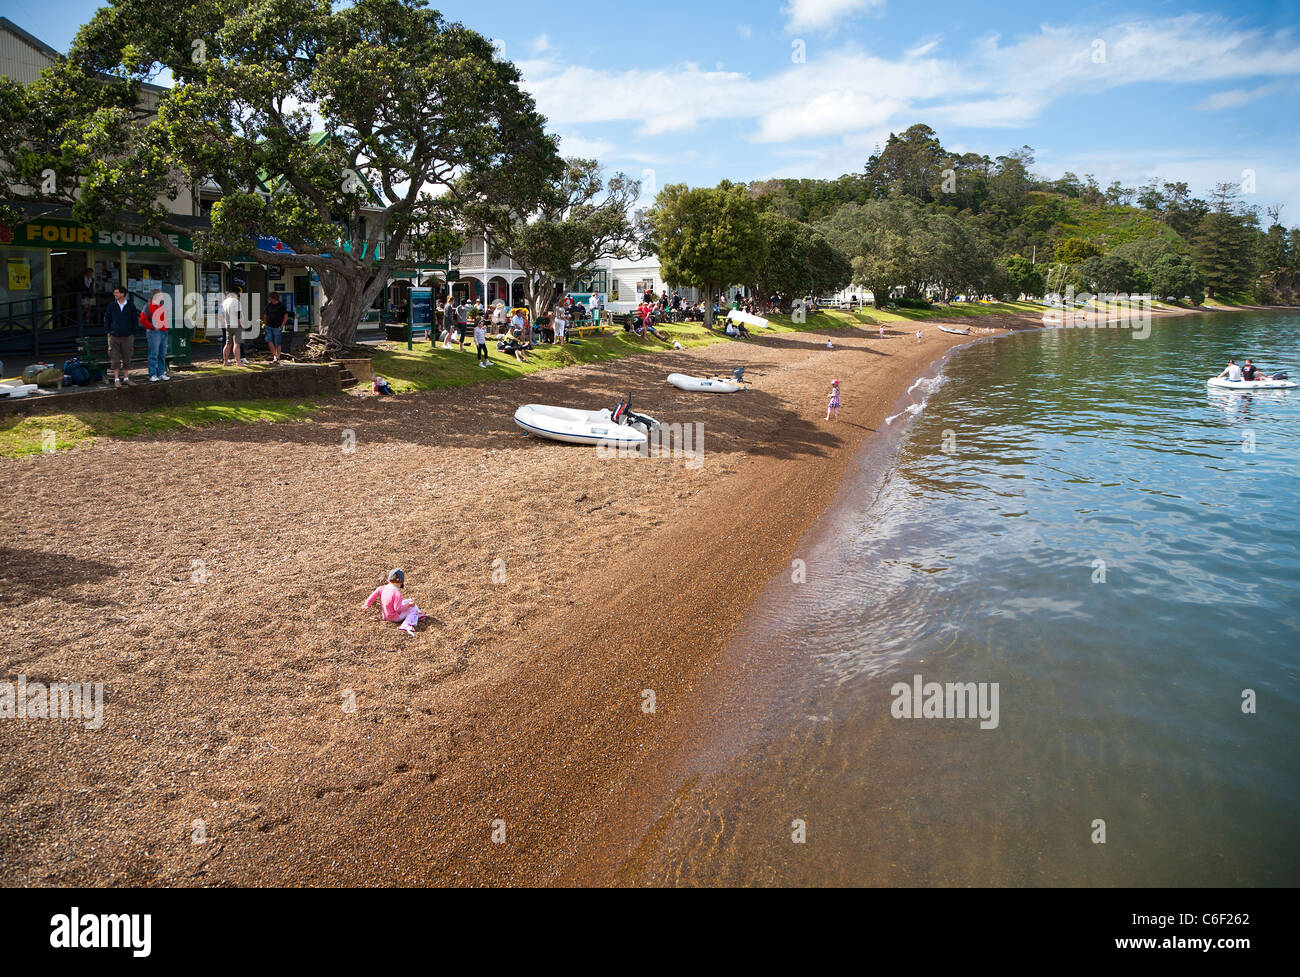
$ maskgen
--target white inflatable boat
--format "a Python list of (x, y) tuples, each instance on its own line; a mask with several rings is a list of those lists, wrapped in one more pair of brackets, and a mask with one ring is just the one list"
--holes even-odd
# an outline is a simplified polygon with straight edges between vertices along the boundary
[(520, 407), (514, 414), (515, 424), (529, 434), (563, 442), (591, 445), (623, 445), (634, 447), (647, 442), (647, 423), (657, 426), (657, 422), (643, 415), (627, 414), (630, 422), (620, 423), (611, 410), (589, 411), (546, 405), (528, 404)]
[(722, 393), (737, 392), (743, 388), (739, 383), (718, 378), (707, 378), (675, 373), (667, 376), (667, 382), (682, 390), (696, 392), (717, 392)]
[(727, 314), (727, 318), (735, 322), (740, 322), (753, 327), (767, 329), (773, 328), (771, 324), (767, 319), (758, 317), (739, 310), (730, 310)]
[(1245, 391), (1295, 388), (1297, 383), (1288, 379), (1278, 380), (1270, 378), (1252, 381), (1234, 381), (1217, 377), (1208, 380), (1207, 384), (1210, 388), (1237, 391)]

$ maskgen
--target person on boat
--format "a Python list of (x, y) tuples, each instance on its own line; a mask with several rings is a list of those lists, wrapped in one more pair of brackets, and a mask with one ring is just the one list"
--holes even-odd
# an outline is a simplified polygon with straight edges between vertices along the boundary
[(1247, 358), (1241, 369), (1242, 379), (1245, 381), (1254, 381), (1267, 379), (1259, 369), (1258, 367), (1254, 365), (1251, 359)]
[(1230, 358), (1227, 366), (1218, 376), (1218, 378), (1225, 378), (1233, 382), (1240, 382), (1243, 377), (1243, 372), (1241, 367), (1236, 364), (1234, 359)]

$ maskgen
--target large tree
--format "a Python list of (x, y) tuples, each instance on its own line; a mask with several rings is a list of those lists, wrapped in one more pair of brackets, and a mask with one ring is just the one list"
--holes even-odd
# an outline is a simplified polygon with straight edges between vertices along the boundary
[(1253, 282), (1256, 265), (1256, 238), (1258, 234), (1257, 212), (1241, 204), (1236, 184), (1224, 183), (1216, 186), (1209, 211), (1200, 218), (1193, 239), (1193, 254), (1196, 265), (1204, 281), (1206, 291), (1211, 297), (1247, 289)]
[[(330, 337), (350, 342), (363, 312), (378, 297), (396, 263), (445, 253), (454, 242), (445, 189), (466, 174), (508, 170), (540, 188), (535, 160), (559, 159), (514, 65), (497, 59), (488, 39), (427, 9), (423, 0), (360, 0), (337, 8), (328, 0), (112, 0), (80, 32), (68, 57), (28, 86), (0, 84), (0, 164), (10, 165), (32, 198), (70, 204), (83, 221), (150, 232), (176, 257), (213, 261), (249, 253), (261, 262), (317, 271), (329, 298), (320, 328)], [(167, 202), (207, 181), (223, 191), (211, 212), (211, 228), (198, 231), (171, 213)], [(167, 72), (173, 81), (150, 114), (135, 110), (141, 83)], [(259, 235), (279, 237), (293, 254), (253, 247)], [(166, 234), (190, 233), (196, 250), (183, 251)]]
[(605, 181), (596, 159), (567, 159), (560, 174), (544, 183), (540, 201), (531, 182), (525, 183), (513, 193), (496, 179), (477, 181), (469, 178), (457, 187), (465, 228), (483, 234), (493, 252), (509, 257), (523, 270), (526, 300), (535, 317), (546, 312), (555, 304), (559, 282), (572, 283), (591, 274), (603, 259), (630, 257), (638, 248), (638, 233), (631, 210), (640, 193), (640, 184), (620, 172)]
[(817, 297), (838, 291), (849, 284), (853, 275), (850, 262), (809, 225), (774, 212), (764, 212), (759, 217), (761, 247), (754, 252), (747, 281), (763, 299), (775, 297), (779, 310), (789, 311), (793, 302), (806, 296)]
[(705, 326), (712, 327), (712, 296), (719, 290), (745, 282), (753, 265), (754, 257), (762, 247), (758, 207), (745, 187), (724, 180), (717, 187), (692, 189), (681, 183), (663, 187), (649, 216), (652, 229), (651, 244), (661, 260), (661, 274), (666, 282), (699, 287), (705, 292)]

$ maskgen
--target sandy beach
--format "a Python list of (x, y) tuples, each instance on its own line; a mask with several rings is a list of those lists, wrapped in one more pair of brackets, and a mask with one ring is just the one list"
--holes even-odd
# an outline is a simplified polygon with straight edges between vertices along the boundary
[[(0, 463), (0, 513), (9, 535), (0, 553), (2, 680), (104, 682), (104, 728), (89, 731), (73, 720), (0, 723), (0, 877), (5, 885), (521, 885), (618, 883), (680, 788), (669, 759), (714, 718), (701, 698), (729, 636), (832, 499), (847, 467), (916, 377), (968, 337), (943, 333), (929, 320), (911, 328), (795, 333), (553, 371), (518, 380), (383, 399), (340, 399), (305, 423), (215, 427)], [(703, 458), (688, 465), (681, 458), (601, 459), (595, 450), (521, 437), (510, 415), (523, 402), (609, 407), (630, 390), (635, 407), (666, 422), (703, 423)], [(431, 615), (413, 638), (360, 607), (391, 566), (405, 568), (408, 595)], [(666, 373), (725, 371), (746, 366), (754, 389), (726, 396), (685, 393), (664, 383)], [(839, 420), (824, 420), (830, 378), (844, 390)], [(960, 322), (960, 326), (1033, 328), (1034, 318)]]

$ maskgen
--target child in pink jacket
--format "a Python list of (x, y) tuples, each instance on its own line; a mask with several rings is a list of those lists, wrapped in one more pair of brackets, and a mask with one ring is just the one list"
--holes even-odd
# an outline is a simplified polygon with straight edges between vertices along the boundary
[(409, 634), (414, 634), (417, 622), (426, 616), (412, 601), (404, 599), (402, 592), (404, 585), (404, 572), (400, 569), (393, 569), (388, 576), (388, 583), (376, 589), (365, 602), (364, 608), (368, 608), (378, 599), (385, 620), (399, 623), (401, 629)]

